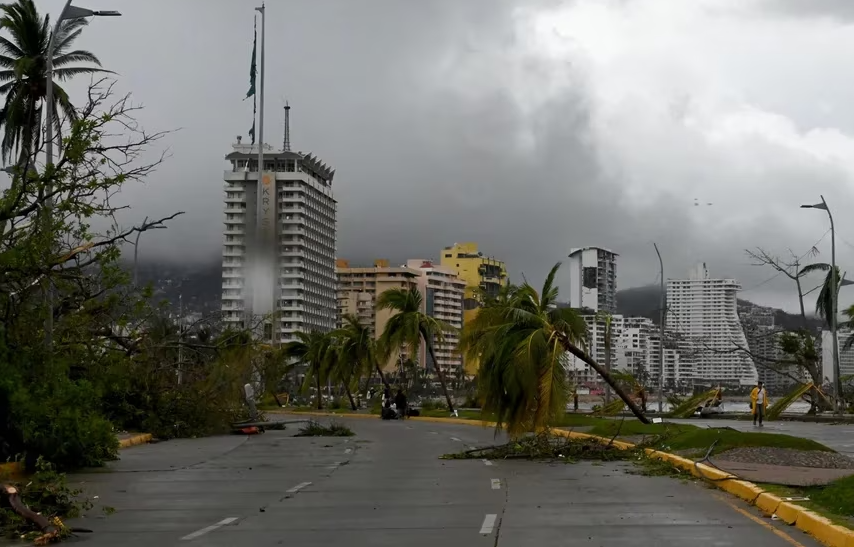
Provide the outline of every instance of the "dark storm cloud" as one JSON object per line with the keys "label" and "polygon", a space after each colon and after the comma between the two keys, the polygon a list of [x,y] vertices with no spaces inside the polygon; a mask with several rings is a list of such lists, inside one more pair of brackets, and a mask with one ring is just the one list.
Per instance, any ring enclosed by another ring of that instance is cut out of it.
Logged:
{"label": "dark storm cloud", "polygon": [[[526,38],[516,26],[517,9],[574,4],[569,2],[456,1],[403,2],[395,0],[305,0],[268,3],[266,142],[281,146],[283,98],[291,102],[293,148],[312,152],[337,169],[335,190],[339,205],[339,255],[360,263],[384,256],[396,262],[411,258],[438,258],[440,249],[457,241],[478,241],[483,252],[507,260],[512,279],[540,283],[548,269],[575,247],[597,244],[620,253],[619,284],[624,287],[656,282],[659,265],[651,242],[657,241],[665,258],[666,277],[679,277],[696,260],[706,260],[713,274],[739,277],[747,288],[762,283],[772,272],[751,267],[742,250],[757,244],[807,249],[822,232],[821,218],[802,222],[800,234],[790,239],[784,222],[763,204],[735,228],[710,229],[698,223],[692,193],[652,186],[642,201],[627,197],[627,179],[655,182],[660,174],[620,170],[619,159],[603,142],[594,127],[598,91],[583,63],[559,65],[513,55]],[[94,21],[78,44],[99,54],[106,67],[119,71],[121,85],[147,106],[140,119],[149,129],[183,128],[164,141],[174,155],[143,187],[129,188],[121,195],[134,208],[124,221],[186,209],[170,230],[144,235],[141,254],[187,261],[215,260],[220,253],[224,156],[236,134],[245,134],[251,124],[251,103],[242,101],[247,89],[253,13],[253,2],[147,0],[123,6],[122,20]],[[531,94],[553,73],[567,77],[568,86],[532,105],[519,98],[519,90],[507,84],[506,73],[515,70],[533,82]],[[668,162],[693,168],[685,173],[738,180],[715,156],[685,159],[676,151]],[[772,173],[783,189],[819,179],[808,171]],[[659,153],[679,144],[639,134],[637,148]],[[760,285],[768,299],[785,300],[788,288],[775,282]],[[715,204],[722,221],[740,204]],[[827,183],[841,184],[842,174]]]}

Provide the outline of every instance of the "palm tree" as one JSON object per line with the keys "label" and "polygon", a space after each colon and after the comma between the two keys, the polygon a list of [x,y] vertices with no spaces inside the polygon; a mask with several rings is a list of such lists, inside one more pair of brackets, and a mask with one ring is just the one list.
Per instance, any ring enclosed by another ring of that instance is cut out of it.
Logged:
{"label": "palm tree", "polygon": [[335,333],[340,339],[340,345],[342,356],[353,366],[354,375],[357,370],[360,378],[364,374],[370,375],[372,371],[376,371],[385,387],[390,390],[390,386],[379,364],[380,355],[384,353],[378,346],[377,342],[368,327],[361,323],[355,315],[349,314],[344,316],[344,326]]}
{"label": "palm tree", "polygon": [[444,343],[444,333],[455,331],[454,327],[444,322],[434,318],[421,311],[423,302],[421,294],[417,287],[389,289],[378,296],[376,304],[377,310],[386,309],[396,311],[389,319],[380,338],[386,357],[392,349],[408,348],[410,352],[414,352],[419,346],[423,338],[430,358],[446,399],[450,412],[454,410],[453,403],[448,391],[445,376],[435,356],[434,342]]}
{"label": "palm tree", "polygon": [[313,331],[308,333],[302,332],[296,332],[298,340],[289,342],[283,346],[282,350],[285,356],[307,366],[303,387],[304,391],[310,386],[313,379],[316,389],[316,401],[317,409],[322,409],[322,383],[328,378],[329,370],[335,356],[336,349],[331,334]]}
{"label": "palm tree", "polygon": [[550,271],[540,292],[527,283],[521,285],[507,303],[483,308],[468,326],[461,337],[460,346],[466,358],[480,358],[481,366],[478,375],[484,412],[495,416],[499,427],[506,427],[511,435],[516,436],[531,430],[537,431],[546,427],[565,412],[568,393],[567,377],[564,356],[567,351],[582,360],[597,372],[643,423],[650,423],[644,414],[605,369],[582,350],[587,329],[585,321],[572,308],[558,308],[556,304],[558,292],[554,279],[559,267],[559,262]]}
{"label": "palm tree", "polygon": [[[49,15],[41,16],[32,0],[17,0],[13,3],[0,5],[0,30],[6,30],[10,37],[0,36],[0,83],[0,93],[5,93],[5,102],[0,112],[0,124],[3,128],[3,138],[0,144],[0,157],[5,164],[15,151],[20,150],[20,164],[30,160],[30,154],[37,148],[41,114],[46,91],[46,59],[51,30]],[[72,44],[89,22],[85,19],[63,20],[54,41],[53,62],[53,74],[56,81],[63,82],[77,75],[110,72],[100,68],[100,62],[94,54],[85,50],[71,50]],[[77,114],[65,90],[55,81],[53,85],[53,122],[59,135],[61,124],[60,112],[70,120],[76,120]],[[71,66],[77,63],[90,63],[98,66]]]}

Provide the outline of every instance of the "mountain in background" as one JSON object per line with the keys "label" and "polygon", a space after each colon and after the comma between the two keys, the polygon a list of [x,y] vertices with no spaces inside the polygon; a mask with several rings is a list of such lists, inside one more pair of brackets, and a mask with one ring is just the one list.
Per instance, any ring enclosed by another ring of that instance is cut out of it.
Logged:
{"label": "mountain in background", "polygon": [[[660,309],[660,286],[656,285],[638,287],[617,291],[617,313],[626,316],[637,316],[646,317],[658,324]],[[780,309],[775,309],[775,324],[786,330],[796,330],[802,326],[800,315],[786,312]],[[820,330],[823,324],[822,320],[815,317],[807,317],[809,327],[813,330]],[[757,305],[747,300],[738,299],[738,305],[743,306],[755,306]]]}

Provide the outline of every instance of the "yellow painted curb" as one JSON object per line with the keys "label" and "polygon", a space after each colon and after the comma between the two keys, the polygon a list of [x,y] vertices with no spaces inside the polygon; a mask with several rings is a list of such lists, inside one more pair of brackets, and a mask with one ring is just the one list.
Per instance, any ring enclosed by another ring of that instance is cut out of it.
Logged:
{"label": "yellow painted curb", "polygon": [[275,409],[263,411],[266,413],[271,414],[285,414],[293,416],[303,416],[326,417],[358,418],[375,418],[379,420],[380,416],[375,414],[351,413],[336,413],[312,411],[299,411],[299,412]]}
{"label": "yellow painted curb", "polygon": [[[22,462],[11,462],[0,464],[0,475],[7,475],[12,478],[19,478],[25,475],[25,470]],[[151,442],[152,438],[152,434],[138,434],[128,438],[119,440],[119,448],[122,449]]]}
{"label": "yellow painted curb", "polygon": [[139,434],[123,439],[119,440],[119,447],[120,449],[147,443],[151,442],[152,438],[152,434]]}
{"label": "yellow painted curb", "polygon": [[7,476],[10,478],[17,478],[24,474],[24,470],[23,465],[19,462],[11,462],[7,463],[0,464],[0,476]]}
{"label": "yellow painted curb", "polygon": [[755,504],[758,508],[769,516],[775,514],[782,500],[777,496],[764,491],[756,498]]}

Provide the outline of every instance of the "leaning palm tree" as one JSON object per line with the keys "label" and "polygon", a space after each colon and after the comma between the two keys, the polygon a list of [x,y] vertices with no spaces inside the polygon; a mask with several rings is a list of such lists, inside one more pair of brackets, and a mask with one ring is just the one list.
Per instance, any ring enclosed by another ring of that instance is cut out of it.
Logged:
{"label": "leaning palm tree", "polygon": [[355,315],[349,314],[344,316],[344,326],[335,333],[340,339],[341,353],[353,369],[354,375],[358,371],[358,376],[369,375],[375,370],[385,387],[390,389],[390,386],[380,366],[380,356],[384,353],[378,345],[368,326],[361,323]]}
{"label": "leaning palm tree", "polygon": [[568,391],[565,356],[567,352],[582,360],[597,372],[643,423],[650,423],[644,414],[605,369],[589,356],[583,349],[587,328],[585,322],[572,308],[556,308],[558,290],[553,281],[561,263],[557,263],[549,273],[540,292],[527,283],[521,285],[508,302],[483,308],[462,333],[460,347],[466,357],[480,359],[481,366],[478,375],[484,413],[495,416],[498,427],[505,427],[513,437],[529,431],[538,431],[548,426],[566,410]]}
{"label": "leaning palm tree", "polygon": [[403,288],[389,289],[378,296],[376,303],[377,310],[386,309],[398,312],[390,317],[380,338],[381,343],[386,350],[386,356],[394,349],[408,348],[411,353],[417,350],[423,340],[446,399],[450,412],[454,410],[453,403],[448,390],[444,373],[436,358],[434,346],[434,341],[440,344],[444,342],[444,333],[455,331],[454,327],[422,312],[423,299],[417,287],[407,289]]}
{"label": "leaning palm tree", "polygon": [[327,378],[335,350],[330,334],[316,331],[307,333],[301,332],[295,333],[298,339],[284,345],[282,351],[286,357],[307,366],[302,390],[307,390],[313,380],[316,390],[316,401],[317,409],[322,409],[322,393],[321,388],[322,384]]}
{"label": "leaning palm tree", "polygon": [[[3,138],[0,144],[0,157],[5,164],[16,151],[20,150],[19,163],[30,161],[32,152],[37,149],[41,114],[46,92],[47,54],[51,31],[50,18],[39,13],[33,0],[18,0],[13,3],[0,4],[0,31],[6,31],[9,37],[0,35],[0,83],[0,93],[5,94],[5,101],[0,113],[0,125],[3,131]],[[88,23],[86,19],[70,19],[62,22],[54,39],[53,62],[53,75],[56,81],[63,82],[75,76],[100,72],[109,72],[100,68],[100,62],[94,54],[85,50],[71,50],[73,43]],[[53,120],[58,135],[61,127],[61,113],[71,121],[77,118],[76,110],[70,101],[67,92],[55,81],[53,85]],[[73,66],[78,63],[88,63],[96,66]]]}

